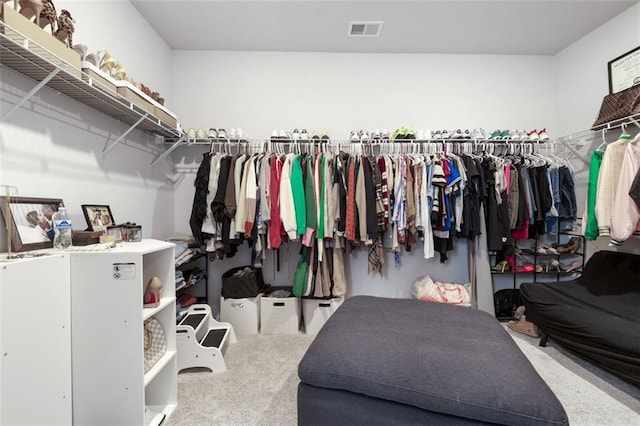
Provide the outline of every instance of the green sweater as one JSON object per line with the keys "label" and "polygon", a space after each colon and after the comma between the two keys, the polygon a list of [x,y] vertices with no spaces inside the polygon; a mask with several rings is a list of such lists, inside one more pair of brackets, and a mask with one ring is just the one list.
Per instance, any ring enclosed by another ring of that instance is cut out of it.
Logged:
{"label": "green sweater", "polygon": [[291,178],[290,177],[296,218],[297,235],[301,235],[304,234],[306,230],[306,215],[305,192],[303,181],[302,168],[300,163],[301,159],[300,154],[294,158],[292,165]]}
{"label": "green sweater", "polygon": [[585,229],[585,235],[586,239],[592,241],[597,239],[599,235],[599,229],[595,211],[598,177],[604,152],[600,150],[595,150],[592,155],[590,163],[587,200],[587,221]]}

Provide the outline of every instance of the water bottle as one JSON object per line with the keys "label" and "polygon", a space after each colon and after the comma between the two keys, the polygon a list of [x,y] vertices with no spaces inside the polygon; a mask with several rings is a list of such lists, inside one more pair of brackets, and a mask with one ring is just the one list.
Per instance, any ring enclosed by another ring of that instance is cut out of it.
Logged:
{"label": "water bottle", "polygon": [[72,242],[72,227],[71,222],[68,218],[65,207],[59,207],[58,211],[52,215],[52,219],[55,232],[53,244],[56,249],[65,249],[71,246]]}

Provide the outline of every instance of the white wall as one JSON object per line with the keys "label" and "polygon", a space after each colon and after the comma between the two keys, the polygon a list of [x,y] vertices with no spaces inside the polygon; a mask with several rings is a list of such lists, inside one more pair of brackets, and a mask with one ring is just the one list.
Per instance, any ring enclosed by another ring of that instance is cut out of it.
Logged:
{"label": "white wall", "polygon": [[[102,151],[130,127],[94,109],[45,87],[4,121],[0,123],[0,185],[17,185],[21,197],[62,198],[69,211],[75,229],[84,229],[86,225],[80,204],[109,204],[117,222],[131,221],[143,225],[143,238],[165,238],[173,232],[173,191],[166,178],[169,168],[166,162],[160,162],[152,169],[150,165],[158,151],[154,136],[135,130],[103,158]],[[116,59],[123,63],[129,73],[155,87],[162,93],[170,93],[169,49],[128,1],[74,2],[56,1],[57,10],[68,9],[76,21],[75,43],[87,44],[91,52],[107,47]],[[3,66],[0,73],[1,115],[5,113],[31,90],[35,82]],[[0,232],[0,251],[7,251],[5,228],[3,223]]]}
{"label": "white wall", "polygon": [[[185,128],[244,128],[252,137],[263,138],[270,136],[272,129],[327,130],[333,138],[347,139],[351,129],[397,128],[403,126],[433,130],[483,127],[489,131],[497,129],[554,127],[554,115],[548,101],[553,98],[553,59],[549,57],[523,56],[302,53],[264,52],[199,52],[177,51],[172,53],[172,72],[176,111]],[[429,272],[435,279],[460,282],[468,281],[467,243],[460,239],[447,264],[440,264],[438,258],[427,260],[422,259],[422,243],[417,244],[411,253],[402,253],[400,269],[394,269],[392,255],[387,252],[385,278],[367,275],[367,251],[362,249],[347,258],[347,270],[351,294],[371,294],[394,297],[411,297],[411,284],[419,276]],[[193,194],[193,174],[188,174],[176,189],[176,230],[187,232]],[[173,157],[183,170],[195,171],[207,147],[193,146],[178,151]],[[296,248],[291,248],[293,265],[285,263],[285,256],[281,255],[282,273],[273,277],[271,259],[265,269],[268,283],[286,284],[288,271],[294,271],[298,257]],[[212,294],[219,294],[219,276],[233,265],[216,261],[211,266]],[[247,265],[250,261],[249,250],[238,253]]]}

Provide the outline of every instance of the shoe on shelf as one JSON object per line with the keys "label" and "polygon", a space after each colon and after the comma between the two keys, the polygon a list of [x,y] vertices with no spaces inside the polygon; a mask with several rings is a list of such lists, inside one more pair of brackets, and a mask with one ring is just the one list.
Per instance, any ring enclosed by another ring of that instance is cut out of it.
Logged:
{"label": "shoe on shelf", "polygon": [[302,129],[301,133],[300,134],[300,140],[309,140],[309,137],[306,129]]}
{"label": "shoe on shelf", "polygon": [[496,130],[492,132],[489,138],[489,140],[497,140],[501,138],[502,131],[500,130]]}
{"label": "shoe on shelf", "polygon": [[415,135],[415,139],[420,141],[425,139],[424,131],[421,129],[420,129],[416,131]]}
{"label": "shoe on shelf", "polygon": [[461,129],[456,129],[452,136],[452,139],[464,139],[464,136]]}
{"label": "shoe on shelf", "polygon": [[329,136],[328,131],[324,130],[321,133],[320,137],[322,141],[323,140],[328,141],[330,139]]}
{"label": "shoe on shelf", "polygon": [[278,131],[277,129],[273,129],[271,136],[271,139],[277,139],[278,137]]}
{"label": "shoe on shelf", "polygon": [[463,133],[463,138],[466,139],[470,139],[472,138],[471,133],[472,132],[468,129],[465,129]]}
{"label": "shoe on shelf", "polygon": [[212,128],[210,128],[207,133],[207,137],[210,138],[216,139],[217,137],[217,133],[216,129]]}
{"label": "shoe on shelf", "polygon": [[367,130],[363,129],[361,129],[358,134],[359,134],[360,140],[361,142],[365,142],[369,141],[369,133]]}
{"label": "shoe on shelf", "polygon": [[387,129],[383,129],[381,133],[381,136],[383,140],[388,140],[390,139],[390,135],[388,130]]}
{"label": "shoe on shelf", "polygon": [[519,141],[520,139],[520,134],[518,130],[514,129],[509,131],[509,139],[516,141]]}
{"label": "shoe on shelf", "polygon": [[379,129],[374,129],[374,131],[372,133],[372,139],[377,140],[381,139],[381,133]]}
{"label": "shoe on shelf", "polygon": [[285,137],[288,140],[293,140],[293,137],[291,132],[286,132]]}
{"label": "shoe on shelf", "polygon": [[187,137],[190,139],[195,139],[197,136],[196,130],[192,128],[189,128],[187,132]]}
{"label": "shoe on shelf", "polygon": [[300,134],[298,130],[299,129],[294,129],[292,133],[292,138],[295,142],[296,141],[300,139]]}
{"label": "shoe on shelf", "polygon": [[218,138],[221,139],[227,139],[227,134],[225,129],[221,128],[222,129],[218,129]]}
{"label": "shoe on shelf", "polygon": [[556,259],[552,259],[547,266],[546,271],[549,272],[561,272],[560,265],[559,261]]}
{"label": "shoe on shelf", "polygon": [[524,130],[520,130],[519,133],[519,139],[522,141],[528,141],[529,139],[529,137],[528,132],[527,132]]}
{"label": "shoe on shelf", "polygon": [[449,139],[450,137],[450,132],[447,130],[443,130],[441,133],[442,139]]}
{"label": "shoe on shelf", "polygon": [[576,253],[580,246],[581,240],[580,242],[580,237],[574,236],[570,238],[568,243],[564,244],[560,244],[556,243],[552,244],[552,247],[556,250],[558,254],[571,254]]}
{"label": "shoe on shelf", "polygon": [[229,131],[229,135],[228,135],[230,140],[235,140],[237,139],[236,130],[233,128],[232,127]]}
{"label": "shoe on shelf", "polygon": [[539,140],[543,142],[549,140],[549,137],[547,133],[546,128],[544,128],[538,133],[539,139]]}
{"label": "shoe on shelf", "polygon": [[350,133],[350,141],[353,142],[359,142],[360,139],[357,131],[353,130]]}
{"label": "shoe on shelf", "polygon": [[499,139],[508,140],[510,136],[510,131],[508,130],[504,130],[502,131],[501,131]]}
{"label": "shoe on shelf", "polygon": [[442,132],[440,130],[436,130],[433,135],[433,139],[435,140],[439,140],[442,139]]}
{"label": "shoe on shelf", "polygon": [[244,140],[248,138],[248,136],[241,128],[237,128],[236,131],[236,136],[238,140]]}
{"label": "shoe on shelf", "polygon": [[196,132],[196,138],[199,139],[205,139],[206,137],[206,135],[203,129],[199,128]]}
{"label": "shoe on shelf", "polygon": [[280,129],[278,133],[278,139],[286,140],[287,139],[287,135],[285,131],[282,129]]}
{"label": "shoe on shelf", "polygon": [[580,260],[576,260],[571,263],[572,264],[566,265],[560,265],[560,269],[565,272],[569,272],[574,271],[579,268],[582,267],[582,263]]}
{"label": "shoe on shelf", "polygon": [[528,139],[531,141],[539,141],[539,135],[536,129],[534,129],[528,133]]}

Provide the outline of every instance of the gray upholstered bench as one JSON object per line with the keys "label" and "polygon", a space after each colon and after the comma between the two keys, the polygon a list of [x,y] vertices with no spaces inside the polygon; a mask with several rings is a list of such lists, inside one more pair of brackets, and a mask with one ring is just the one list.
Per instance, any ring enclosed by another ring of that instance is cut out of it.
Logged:
{"label": "gray upholstered bench", "polygon": [[356,296],[346,300],[322,328],[299,364],[298,421],[299,425],[320,425],[459,424],[568,425],[568,418],[561,404],[505,330],[492,316],[478,310],[414,300]]}

